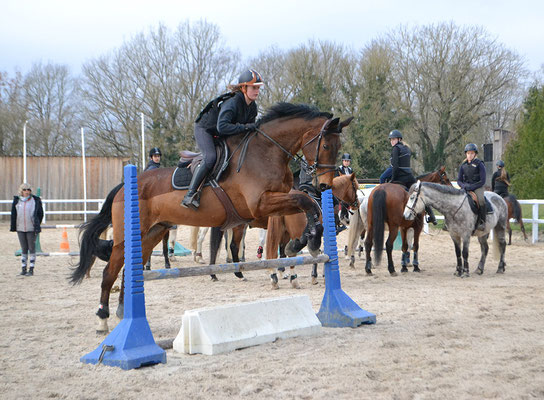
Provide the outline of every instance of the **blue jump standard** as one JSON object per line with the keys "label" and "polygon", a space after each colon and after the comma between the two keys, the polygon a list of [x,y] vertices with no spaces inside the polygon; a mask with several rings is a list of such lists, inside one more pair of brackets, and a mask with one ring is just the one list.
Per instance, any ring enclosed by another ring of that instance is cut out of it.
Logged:
{"label": "blue jump standard", "polygon": [[116,366],[126,370],[159,363],[166,363],[166,352],[156,344],[146,318],[142,261],[141,239],[138,200],[136,169],[135,165],[128,165],[124,167],[125,183],[125,267],[124,318],[105,339],[97,349],[79,359],[85,363],[95,364],[100,363],[110,366]]}
{"label": "blue jump standard", "polygon": [[332,192],[330,189],[322,193],[322,201],[324,233],[324,248],[325,252],[329,257],[329,261],[325,263],[325,281],[326,287],[320,310],[316,315],[324,327],[356,327],[363,324],[372,324],[376,323],[376,315],[362,309],[341,289],[338,260],[338,256],[335,225],[332,198]]}

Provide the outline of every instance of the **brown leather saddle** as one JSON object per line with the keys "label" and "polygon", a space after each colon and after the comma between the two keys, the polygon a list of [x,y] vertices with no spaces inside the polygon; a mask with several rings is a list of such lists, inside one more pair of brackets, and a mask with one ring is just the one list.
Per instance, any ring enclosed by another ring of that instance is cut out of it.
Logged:
{"label": "brown leather saddle", "polygon": [[[218,182],[221,176],[228,166],[229,158],[229,152],[227,144],[224,140],[219,140],[216,146],[217,160],[212,171],[206,179],[202,187],[206,186],[210,186],[222,204],[226,212],[227,217],[224,223],[221,227],[223,231],[242,224],[246,224],[252,221],[241,217],[236,210],[231,200],[225,191],[220,186]],[[191,180],[193,172],[196,167],[203,159],[202,153],[197,153],[183,149],[180,153],[180,161],[177,167],[172,174],[172,187],[176,190],[187,190]]]}
{"label": "brown leather saddle", "polygon": [[[478,214],[478,211],[480,207],[477,196],[474,191],[468,191],[467,194],[469,201],[470,206],[472,210],[475,214]],[[491,204],[488,199],[484,197],[485,201],[487,210],[487,214],[492,214],[493,212],[493,208]]]}

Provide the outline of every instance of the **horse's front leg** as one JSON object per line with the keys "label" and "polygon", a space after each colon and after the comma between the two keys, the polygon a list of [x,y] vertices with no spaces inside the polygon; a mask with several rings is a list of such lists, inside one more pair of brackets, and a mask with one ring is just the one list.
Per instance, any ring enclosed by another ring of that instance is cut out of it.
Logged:
{"label": "horse's front leg", "polygon": [[459,238],[455,238],[451,237],[454,243],[455,250],[457,263],[456,270],[454,273],[455,276],[461,277],[462,273],[462,259],[461,254],[462,256],[461,246],[461,242]]}
{"label": "horse's front leg", "polygon": [[[234,263],[240,262],[240,256],[242,252],[243,242],[246,230],[248,225],[244,224],[233,228],[232,231],[232,239],[229,247],[231,252],[232,259]],[[238,278],[245,281],[248,280],[244,276],[242,272],[235,272],[234,275]]]}
{"label": "horse's front leg", "polygon": [[369,230],[366,238],[364,243],[365,247],[366,260],[365,267],[365,271],[368,275],[372,275],[372,269],[371,271],[372,265],[371,256],[372,242],[373,238],[372,231]]}
{"label": "horse's front leg", "polygon": [[171,266],[169,258],[169,251],[168,247],[169,235],[169,231],[167,230],[162,240],[163,248],[163,254],[165,262],[165,268],[170,270]]}
{"label": "horse's front leg", "polygon": [[419,245],[419,240],[422,228],[421,224],[418,227],[414,228],[414,234],[412,250],[413,250],[413,263],[412,261],[413,268],[413,272],[421,272],[421,271],[419,267],[418,255]]}
{"label": "horse's front leg", "polygon": [[461,277],[465,278],[470,276],[469,271],[469,266],[468,257],[469,253],[470,235],[467,235],[467,237],[463,239],[462,258],[463,256],[463,269]]}
{"label": "horse's front leg", "polygon": [[401,273],[405,273],[408,272],[408,267],[410,263],[410,256],[409,247],[407,239],[407,229],[402,228],[401,231],[402,248],[401,249],[402,254],[401,263]]}
{"label": "horse's front leg", "polygon": [[[218,227],[212,227],[210,234],[210,260],[209,265],[213,265],[216,264],[217,255],[218,255],[220,248],[221,241],[225,233]],[[218,280],[215,274],[211,274],[211,280],[215,282],[215,281],[219,281]]]}
{"label": "horse's front leg", "polygon": [[319,253],[323,231],[323,227],[320,221],[321,212],[319,207],[309,196],[302,192],[298,191],[292,191],[289,193],[267,192],[262,195],[254,215],[257,219],[264,216],[285,215],[291,215],[302,211],[306,213],[308,223],[304,232],[300,238],[290,242],[286,249],[286,254],[289,256],[296,255],[307,243],[309,252],[312,256],[316,257]]}
{"label": "horse's front leg", "polygon": [[477,268],[475,272],[479,275],[483,275],[485,263],[489,248],[489,246],[487,242],[488,240],[489,234],[485,234],[487,235],[478,236],[478,240],[480,244],[481,250],[481,257]]}

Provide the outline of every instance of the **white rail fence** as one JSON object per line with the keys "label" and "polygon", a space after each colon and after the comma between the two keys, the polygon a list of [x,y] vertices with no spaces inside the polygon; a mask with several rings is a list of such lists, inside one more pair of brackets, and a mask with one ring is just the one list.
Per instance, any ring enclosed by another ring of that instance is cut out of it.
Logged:
{"label": "white rail fence", "polygon": [[[98,214],[103,205],[104,199],[87,199],[86,201],[81,199],[42,199],[44,211],[44,218],[42,223],[47,223],[47,215],[64,215],[68,216],[75,215],[83,215],[85,221],[87,221],[87,216],[90,214]],[[49,204],[73,204],[75,203],[82,204],[83,208],[82,210],[47,210]],[[0,200],[0,204],[12,204],[13,200]],[[0,215],[10,215],[12,211],[0,211]],[[88,209],[89,204],[92,209]]]}
{"label": "white rail fence", "polygon": [[[43,223],[46,223],[47,215],[83,215],[86,222],[88,214],[98,214],[105,199],[88,199],[87,201],[79,199],[42,199],[44,210],[44,218]],[[532,224],[532,244],[538,242],[538,232],[539,224],[544,224],[544,219],[539,219],[539,206],[544,204],[544,200],[533,199],[531,200],[518,200],[520,204],[532,204],[532,218],[523,218],[523,222]],[[47,211],[47,204],[58,204],[61,203],[79,203],[83,205],[83,210],[63,210]],[[11,204],[13,200],[0,200],[0,204]],[[10,215],[10,211],[0,211],[0,215]],[[88,205],[96,206],[96,208],[91,210],[88,209]],[[428,232],[428,227],[425,222],[424,232]],[[443,219],[443,216],[438,215],[436,219]],[[510,222],[516,222],[512,218]]]}

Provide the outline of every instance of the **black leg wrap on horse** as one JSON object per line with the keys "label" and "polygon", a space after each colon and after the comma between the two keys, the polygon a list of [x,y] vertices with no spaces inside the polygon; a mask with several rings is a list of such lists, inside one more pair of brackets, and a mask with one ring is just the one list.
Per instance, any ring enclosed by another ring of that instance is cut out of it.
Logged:
{"label": "black leg wrap on horse", "polygon": [[278,282],[278,278],[276,273],[274,273],[270,275],[272,281],[277,284]]}
{"label": "black leg wrap on horse", "polygon": [[295,274],[290,276],[290,281],[294,281],[292,280],[297,279],[297,275]]}
{"label": "black leg wrap on horse", "polygon": [[109,307],[102,307],[104,306],[100,307],[96,313],[97,316],[101,319],[106,319],[110,317]]}

